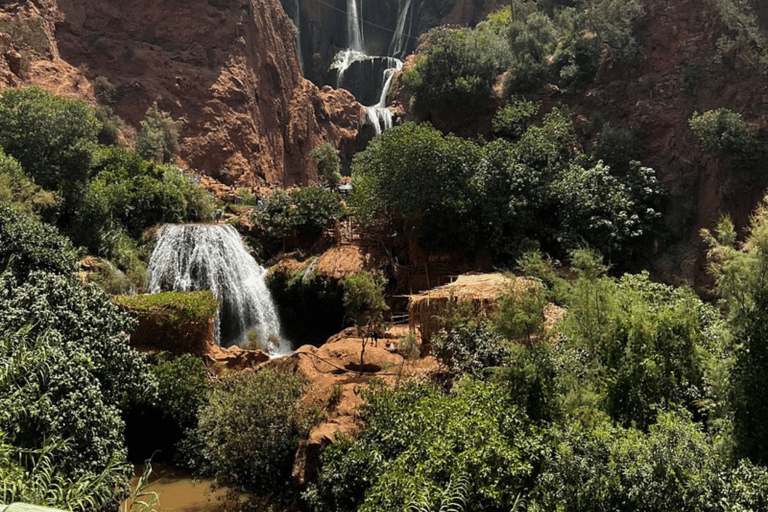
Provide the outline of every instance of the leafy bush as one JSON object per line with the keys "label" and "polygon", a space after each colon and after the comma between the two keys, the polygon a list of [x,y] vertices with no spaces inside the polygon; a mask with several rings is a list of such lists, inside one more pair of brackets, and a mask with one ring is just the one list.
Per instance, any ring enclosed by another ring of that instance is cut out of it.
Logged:
{"label": "leafy bush", "polygon": [[27,177],[23,172],[18,162],[13,157],[5,155],[0,149],[0,201],[9,204],[19,211],[38,217],[41,213],[51,209],[58,204],[55,195],[51,192],[42,189]]}
{"label": "leafy bush", "polygon": [[141,128],[135,139],[135,150],[142,157],[159,163],[170,163],[178,150],[178,135],[179,123],[171,118],[170,114],[159,109],[155,102],[145,113],[145,119],[141,121]]}
{"label": "leafy bush", "polygon": [[565,319],[564,332],[571,342],[582,348],[590,359],[584,363],[592,367],[605,412],[624,425],[636,424],[640,428],[646,428],[655,418],[658,411],[675,404],[695,410],[695,402],[703,396],[703,378],[702,355],[704,343],[706,308],[691,290],[680,288],[674,288],[650,282],[647,273],[635,275],[626,274],[619,281],[582,271],[583,275],[572,288],[567,301],[568,311]]}
{"label": "leafy bush", "polygon": [[470,180],[481,159],[482,151],[475,143],[450,135],[445,136],[428,124],[407,123],[388,130],[371,142],[364,151],[355,155],[352,165],[352,174],[356,186],[349,199],[355,218],[361,223],[370,225],[383,219],[420,221],[420,235],[422,246],[440,249],[462,248],[469,251],[476,247],[475,215],[471,215],[472,202]]}
{"label": "leafy bush", "polygon": [[135,154],[119,148],[108,148],[101,152],[96,167],[98,173],[88,185],[77,211],[77,220],[73,235],[76,241],[100,255],[113,256],[118,246],[117,233],[123,231],[136,241],[147,228],[160,224],[207,219],[212,215],[212,203],[209,195],[200,187],[194,184],[175,167],[152,164]]}
{"label": "leafy bush", "polygon": [[768,264],[765,247],[768,236],[768,196],[757,207],[749,226],[744,244],[738,244],[736,232],[731,221],[726,218],[720,222],[715,233],[703,232],[704,238],[709,246],[708,258],[711,272],[715,279],[716,289],[727,312],[727,318],[733,338],[734,364],[730,377],[730,398],[734,424],[734,435],[738,455],[748,457],[756,463],[765,464],[768,459],[768,404],[765,395],[765,390],[768,383],[764,367],[768,354],[768,337],[765,330],[765,316],[768,305],[768,286],[766,279]]}
{"label": "leafy bush", "polygon": [[64,210],[70,210],[90,176],[92,155],[97,143],[97,136],[101,126],[85,101],[68,99],[54,95],[35,86],[22,89],[8,88],[0,96],[0,144],[7,154],[17,159],[25,172],[38,185],[48,190],[59,191],[67,204]]}
{"label": "leafy bush", "polygon": [[545,510],[561,510],[565,512],[622,510],[701,512],[725,510],[761,510],[768,502],[768,476],[764,468],[742,463],[732,470],[714,443],[683,413],[662,413],[646,434],[636,429],[616,426],[605,421],[585,426],[577,422],[569,423],[557,436],[556,447],[543,463],[543,469],[538,481],[538,498],[530,501]]}
{"label": "leafy bush", "polygon": [[718,152],[726,156],[733,157],[738,165],[747,165],[761,156],[756,137],[757,127],[746,123],[741,115],[724,108],[720,108],[702,113],[694,112],[689,121],[692,130],[696,134],[704,148],[708,150]]}
{"label": "leafy bush", "polygon": [[531,488],[537,462],[542,454],[541,436],[529,423],[502,388],[465,378],[447,395],[441,395],[425,384],[407,383],[399,389],[376,387],[364,392],[367,401],[361,412],[368,425],[357,441],[336,443],[324,452],[319,480],[303,495],[313,511],[434,510],[460,503],[467,510],[509,510],[519,496]]}
{"label": "leafy bush", "polygon": [[71,275],[75,269],[76,254],[70,241],[61,235],[54,227],[31,218],[11,208],[8,204],[0,203],[0,271],[9,272],[24,281],[33,271],[38,270],[64,275]]}
{"label": "leafy bush", "polygon": [[455,106],[472,109],[489,96],[494,80],[505,66],[509,53],[501,33],[494,25],[488,24],[475,30],[463,29],[454,30],[434,29],[425,36],[428,43],[423,55],[418,58],[413,67],[403,75],[403,81],[412,93],[412,106],[421,115],[426,116],[431,109]]}
{"label": "leafy bush", "polygon": [[338,151],[330,143],[326,142],[312,149],[310,156],[318,167],[327,184],[331,186],[337,186],[341,181],[341,176],[340,172],[341,166],[341,162]]}
{"label": "leafy bush", "polygon": [[[130,402],[152,392],[152,380],[145,360],[128,347],[126,334],[133,325],[97,288],[82,286],[69,276],[34,271],[22,283],[6,272],[0,279],[0,364],[3,374],[0,387],[0,429],[8,444],[33,451],[45,449],[50,472],[70,481],[82,480],[93,482],[89,492],[100,508],[114,507],[127,486],[130,469],[125,465],[126,455],[123,436],[124,424],[119,414]],[[48,450],[46,441],[58,444]]]}
{"label": "leafy bush", "polygon": [[516,140],[525,132],[529,125],[531,119],[539,112],[540,104],[521,98],[517,98],[512,100],[506,105],[497,111],[492,121],[493,131],[498,135],[512,140]]}
{"label": "leafy bush", "polygon": [[230,374],[214,388],[209,401],[200,411],[198,433],[202,443],[202,453],[205,463],[217,477],[240,488],[266,494],[283,492],[288,488],[295,453],[306,426],[301,416],[299,399],[304,383],[300,376],[277,369],[266,368],[254,373]]}
{"label": "leafy bush", "polygon": [[383,279],[376,277],[368,271],[363,271],[353,275],[346,277],[344,281],[344,288],[343,301],[347,316],[360,331],[367,325],[380,326],[383,322],[383,312],[389,309],[384,299],[383,290],[384,284]]}
{"label": "leafy bush", "polygon": [[437,335],[431,340],[433,354],[453,372],[458,373],[467,373],[476,377],[482,377],[486,369],[503,365],[507,360],[510,354],[510,346],[503,338],[495,333],[486,323],[480,322],[471,325],[460,325],[452,329],[439,331]]}
{"label": "leafy bush", "polygon": [[256,230],[266,242],[268,246],[285,248],[289,244],[293,246],[310,246],[315,243],[325,230],[333,226],[334,222],[343,215],[343,207],[334,193],[327,189],[316,186],[294,189],[289,192],[278,190],[264,199],[264,206],[254,211],[253,220],[256,225]]}

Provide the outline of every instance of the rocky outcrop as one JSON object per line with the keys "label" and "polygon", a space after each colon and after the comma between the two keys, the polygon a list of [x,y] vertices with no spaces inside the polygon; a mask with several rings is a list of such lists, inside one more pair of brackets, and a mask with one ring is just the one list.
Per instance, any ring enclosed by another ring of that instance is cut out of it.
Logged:
{"label": "rocky outcrop", "polygon": [[354,152],[364,113],[361,107],[347,91],[320,89],[302,77],[290,21],[276,0],[198,0],[156,3],[148,0],[37,0],[26,2],[5,2],[0,8],[0,35],[0,82],[9,87],[35,83],[61,95],[85,98],[96,104],[92,81],[101,75],[116,87],[114,105],[117,114],[128,123],[128,131],[135,130],[153,102],[181,122],[180,163],[230,184],[290,186],[317,180],[317,170],[308,155],[312,148],[324,141],[332,142],[346,158]]}

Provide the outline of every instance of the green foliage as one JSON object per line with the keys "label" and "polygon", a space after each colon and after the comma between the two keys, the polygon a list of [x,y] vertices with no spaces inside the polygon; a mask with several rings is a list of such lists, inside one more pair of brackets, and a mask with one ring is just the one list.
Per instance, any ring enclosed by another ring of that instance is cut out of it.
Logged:
{"label": "green foliage", "polygon": [[692,63],[687,63],[683,72],[683,83],[682,87],[683,91],[690,95],[695,95],[701,80],[701,69],[699,65]]}
{"label": "green foliage", "polygon": [[285,491],[289,485],[294,456],[300,436],[304,434],[306,427],[301,416],[299,399],[304,383],[299,376],[279,369],[266,368],[254,373],[229,374],[213,391],[209,401],[200,411],[198,433],[202,443],[202,453],[205,463],[216,476],[241,488],[257,492],[278,494]]}
{"label": "green foliage", "polygon": [[704,231],[703,236],[709,247],[708,257],[711,272],[715,279],[716,289],[728,314],[728,323],[733,336],[735,361],[730,378],[730,390],[734,421],[734,434],[738,454],[749,458],[758,463],[765,464],[768,458],[768,405],[765,394],[768,379],[764,370],[768,356],[768,337],[765,314],[768,309],[768,284],[766,280],[768,265],[768,198],[764,198],[752,217],[744,244],[737,244],[734,226],[727,217],[720,222],[715,233]]}
{"label": "green foliage", "polygon": [[325,230],[331,228],[336,220],[340,218],[344,212],[343,207],[334,193],[327,189],[317,186],[294,189],[289,192],[278,190],[265,198],[263,207],[254,211],[252,219],[256,225],[257,230],[268,246],[276,246],[281,243],[283,250],[288,243],[294,245],[310,245],[315,243]]}
{"label": "green foliage", "polygon": [[493,131],[498,135],[512,140],[516,140],[525,132],[529,125],[531,119],[539,112],[540,104],[521,98],[517,98],[512,100],[506,105],[497,111],[492,121]]}
{"label": "green foliage", "polygon": [[626,160],[616,171],[591,160],[578,150],[575,128],[566,110],[553,109],[538,126],[530,126],[514,144],[501,138],[485,145],[442,134],[427,124],[417,125],[407,123],[386,131],[353,159],[352,170],[356,186],[349,199],[355,219],[363,225],[382,225],[396,231],[417,225],[422,248],[471,252],[485,247],[500,262],[508,263],[536,243],[548,252],[559,257],[585,244],[594,246],[613,258],[629,259],[657,222],[663,190],[652,169]]}
{"label": "green foliage", "polygon": [[737,2],[733,0],[710,0],[720,14],[720,18],[729,31],[722,34],[717,42],[717,52],[715,61],[719,63],[734,66],[739,65],[754,66],[765,74],[768,64],[768,55],[765,51],[766,45],[766,40],[758,19],[756,8],[760,4],[756,2]]}
{"label": "green foliage", "polygon": [[182,324],[186,322],[204,323],[210,321],[215,315],[218,308],[218,303],[210,290],[191,292],[165,292],[152,294],[132,295],[124,295],[112,298],[114,302],[128,309],[140,317],[156,318],[158,323]]}
{"label": "green foliage", "polygon": [[353,179],[356,185],[349,199],[356,219],[363,224],[372,224],[380,219],[419,220],[422,246],[440,249],[448,249],[462,247],[470,251],[478,242],[474,237],[475,216],[471,215],[472,200],[469,181],[482,156],[481,148],[474,143],[451,135],[444,136],[430,125],[407,123],[389,130],[371,142],[364,151],[355,155],[352,165]]}
{"label": "green foliage", "polygon": [[50,50],[50,44],[46,35],[45,28],[45,19],[41,16],[34,16],[24,19],[20,16],[14,16],[0,22],[0,32],[8,34],[11,38],[15,46],[28,48],[42,55],[47,54]]}
{"label": "green foliage", "polygon": [[407,359],[419,359],[421,348],[417,340],[417,337],[415,331],[410,331],[405,336],[399,339],[397,349],[398,354]]}
{"label": "green foliage", "polygon": [[493,328],[507,340],[523,341],[529,344],[535,339],[540,340],[544,333],[544,308],[547,303],[547,298],[542,285],[537,282],[518,281],[515,276],[511,276],[512,282],[503,289],[497,301],[498,309],[492,317]]}
{"label": "green foliage", "polygon": [[197,417],[197,409],[204,404],[211,386],[207,377],[207,372],[200,358],[190,354],[184,354],[178,357],[168,358],[161,358],[152,365],[151,370],[158,385],[158,402],[165,413],[173,418],[180,424],[187,427],[192,427]]}
{"label": "green foliage", "polygon": [[116,101],[117,97],[117,88],[104,75],[99,75],[93,81],[93,85],[94,93],[99,102],[103,105],[112,107]]}
{"label": "green foliage", "polygon": [[616,174],[623,175],[629,172],[629,162],[639,159],[638,143],[635,134],[632,130],[624,128],[616,128],[607,122],[602,128],[594,148],[593,153],[595,159],[601,160]]}
{"label": "green foliage", "polygon": [[7,154],[17,159],[25,172],[38,185],[48,190],[59,191],[66,203],[65,210],[70,210],[90,175],[92,155],[97,143],[97,136],[101,126],[86,103],[81,100],[65,99],[34,86],[22,89],[8,88],[0,96],[0,144]]}
{"label": "green foliage", "polygon": [[326,142],[312,149],[310,156],[316,164],[323,177],[328,185],[335,186],[341,182],[341,176],[340,172],[341,166],[341,162],[338,150],[329,143]]}
{"label": "green foliage", "polygon": [[600,43],[608,48],[613,58],[618,61],[625,61],[630,60],[636,56],[639,50],[635,34],[635,27],[640,18],[644,13],[644,8],[642,2],[638,0],[583,0],[582,5],[585,27],[592,31]]}
{"label": "green foliage", "polygon": [[14,209],[37,217],[44,212],[48,211],[57,205],[57,200],[54,194],[41,188],[24,174],[18,162],[13,157],[5,155],[0,149],[0,202],[10,204]]}
{"label": "green foliage", "polygon": [[441,395],[425,384],[409,383],[398,389],[377,386],[363,393],[368,402],[363,406],[362,414],[368,425],[356,442],[339,442],[327,449],[322,458],[323,464],[317,483],[311,485],[304,496],[312,510],[336,512],[386,510],[400,511],[436,509],[460,498],[466,510],[508,510],[519,495],[531,487],[535,466],[542,455],[541,436],[527,421],[502,388],[469,379],[460,381],[450,395]]}
{"label": "green foliage", "polygon": [[116,491],[124,489],[126,484],[125,475],[128,469],[127,465],[120,466],[110,465],[100,473],[88,472],[74,478],[58,471],[55,453],[65,451],[67,443],[48,439],[41,448],[23,448],[0,441],[0,500],[4,503],[24,503],[79,512],[103,508],[114,508]]}
{"label": "green foliage", "polygon": [[565,512],[629,510],[644,511],[683,511],[759,510],[766,506],[768,491],[765,469],[742,463],[735,469],[730,469],[715,445],[684,413],[661,413],[647,433],[631,428],[616,426],[604,421],[585,426],[577,422],[568,423],[557,435],[555,448],[543,464],[543,470],[538,482],[538,497],[531,503],[544,510],[556,510]]}
{"label": "green foliage", "polygon": [[47,451],[51,471],[70,481],[92,481],[93,485],[87,492],[104,507],[113,506],[125,488],[130,471],[126,465],[121,410],[132,400],[138,400],[152,389],[152,380],[144,359],[128,347],[126,334],[134,323],[120,311],[95,287],[83,287],[68,276],[34,272],[22,283],[6,272],[0,280],[0,367],[3,375],[0,379],[0,431],[5,433],[5,443],[31,450],[44,449],[47,440],[67,440]]}
{"label": "green foliage", "polygon": [[71,275],[75,269],[76,254],[70,241],[61,235],[54,227],[35,220],[3,203],[0,203],[0,271],[8,272],[23,280],[36,269],[63,275]]}
{"label": "green foliage", "polygon": [[[567,300],[568,311],[563,329],[569,340],[587,353],[585,364],[594,375],[590,380],[597,385],[604,410],[614,419],[626,425],[635,424],[641,428],[647,427],[656,417],[657,412],[675,404],[694,409],[695,402],[703,395],[703,369],[701,360],[704,343],[705,322],[708,318],[704,304],[688,289],[674,288],[651,282],[646,273],[634,275],[626,274],[619,280],[599,276],[592,270],[584,270],[572,289]],[[596,269],[594,264],[586,268]]]}
{"label": "green foliage", "polygon": [[344,281],[344,287],[343,302],[347,317],[353,321],[358,330],[362,330],[366,325],[381,326],[383,322],[383,313],[389,309],[384,299],[383,290],[385,282],[382,277],[376,277],[368,271],[363,271],[353,275],[346,277]]}
{"label": "green foliage", "polygon": [[173,120],[169,113],[159,109],[155,102],[145,113],[145,119],[141,121],[141,127],[135,141],[135,150],[142,157],[156,162],[165,163],[171,162],[178,150],[178,136],[179,122]]}
{"label": "green foliage", "polygon": [[741,115],[725,108],[720,108],[702,113],[694,112],[689,121],[690,127],[697,136],[704,149],[720,153],[725,156],[732,157],[739,166],[747,166],[762,155],[756,138],[757,130],[755,126],[746,123]]}
{"label": "green foliage", "polygon": [[489,96],[495,78],[504,68],[509,58],[509,53],[503,38],[501,27],[494,23],[479,24],[475,30],[463,29],[454,30],[442,29],[434,29],[426,35],[428,44],[422,56],[417,59],[413,67],[403,75],[403,81],[412,93],[413,108],[421,115],[426,116],[431,109],[456,106],[472,109]]}
{"label": "green foliage", "polygon": [[150,163],[135,154],[119,148],[106,148],[99,155],[99,159],[95,167],[98,173],[88,185],[78,208],[73,238],[97,254],[112,257],[119,253],[119,233],[124,232],[134,240],[138,239],[147,228],[164,223],[174,223],[207,219],[211,217],[213,207],[210,197],[203,189],[189,180],[178,168]]}
{"label": "green foliage", "polygon": [[467,373],[476,377],[482,377],[486,369],[503,365],[508,359],[511,349],[509,343],[500,336],[485,322],[476,322],[478,323],[460,325],[448,330],[444,329],[438,332],[431,341],[433,354],[454,373]]}

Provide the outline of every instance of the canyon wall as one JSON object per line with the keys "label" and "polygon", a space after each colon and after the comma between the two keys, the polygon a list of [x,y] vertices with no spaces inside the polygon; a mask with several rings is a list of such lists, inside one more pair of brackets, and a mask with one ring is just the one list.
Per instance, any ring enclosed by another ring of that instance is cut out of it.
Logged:
{"label": "canyon wall", "polygon": [[229,184],[289,186],[317,181],[317,171],[308,154],[313,147],[327,140],[348,157],[354,152],[364,116],[362,108],[347,91],[320,89],[302,77],[291,23],[276,0],[175,0],[159,3],[144,0],[36,0],[24,2],[4,2],[0,7],[0,31],[9,35],[0,35],[0,85],[17,86],[33,83],[64,96],[85,98],[96,105],[92,82],[97,77],[104,77],[115,86],[115,112],[128,123],[127,131],[136,130],[148,107],[154,103],[180,121],[180,163]]}

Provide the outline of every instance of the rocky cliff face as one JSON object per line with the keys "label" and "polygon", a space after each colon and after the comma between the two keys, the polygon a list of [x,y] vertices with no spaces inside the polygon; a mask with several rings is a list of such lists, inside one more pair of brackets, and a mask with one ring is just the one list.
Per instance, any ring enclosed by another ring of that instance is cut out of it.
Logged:
{"label": "rocky cliff face", "polygon": [[313,147],[327,140],[348,156],[353,152],[364,114],[362,108],[347,91],[320,89],[302,77],[291,24],[276,0],[176,0],[158,3],[147,0],[33,0],[0,4],[0,30],[9,36],[0,35],[0,82],[9,87],[36,83],[56,93],[95,101],[92,80],[101,75],[116,87],[115,112],[135,130],[152,102],[181,122],[181,160],[187,166],[233,184],[290,186],[317,180],[316,170],[308,155]]}

